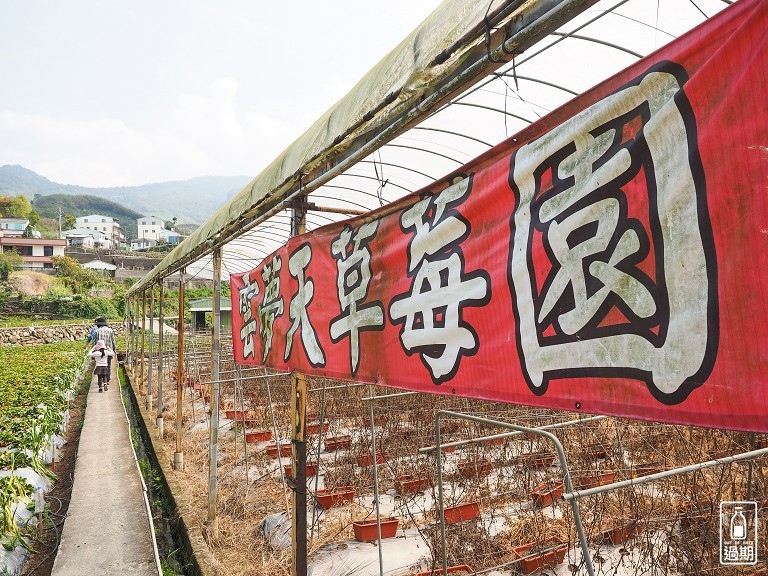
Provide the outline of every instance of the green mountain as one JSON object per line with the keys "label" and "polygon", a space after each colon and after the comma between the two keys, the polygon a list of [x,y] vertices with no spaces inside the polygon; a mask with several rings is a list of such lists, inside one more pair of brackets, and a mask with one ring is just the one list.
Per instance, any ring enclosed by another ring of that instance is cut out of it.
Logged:
{"label": "green mountain", "polygon": [[137,237],[138,233],[136,219],[143,215],[118,203],[100,197],[87,195],[78,196],[74,195],[60,194],[43,195],[37,194],[32,200],[31,204],[41,217],[58,219],[58,209],[61,208],[62,215],[71,214],[76,217],[92,214],[98,214],[114,218],[119,221],[127,237],[132,239]]}
{"label": "green mountain", "polygon": [[[4,196],[17,196],[23,194],[31,201],[37,196],[59,195],[88,196],[109,200],[129,207],[141,216],[153,215],[169,221],[173,216],[181,223],[202,223],[228,200],[243,188],[252,178],[245,176],[235,176],[225,177],[206,176],[194,178],[188,180],[146,184],[139,186],[96,188],[55,183],[21,166],[15,165],[0,166],[0,194]],[[65,211],[76,216],[86,215],[69,210]],[[128,223],[121,219],[121,226]],[[33,204],[37,209],[37,199]],[[106,215],[112,214],[102,211]]]}

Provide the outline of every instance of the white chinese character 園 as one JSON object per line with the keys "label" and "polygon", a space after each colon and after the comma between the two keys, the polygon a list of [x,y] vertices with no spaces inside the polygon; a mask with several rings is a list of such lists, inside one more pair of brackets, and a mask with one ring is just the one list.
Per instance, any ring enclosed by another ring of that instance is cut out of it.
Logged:
{"label": "white chinese character \u5712", "polygon": [[462,356],[475,355],[479,345],[477,333],[463,318],[463,307],[487,304],[490,297],[490,276],[483,270],[465,273],[465,263],[460,244],[469,234],[470,226],[456,209],[470,194],[472,178],[466,178],[431,197],[424,198],[402,213],[400,220],[402,228],[413,233],[408,250],[408,274],[412,279],[410,291],[394,297],[388,310],[392,323],[401,324],[400,341],[407,354],[418,353],[435,384],[440,384],[449,380],[457,373]]}
{"label": "white chinese character \u5712", "polygon": [[239,312],[243,319],[243,325],[240,331],[240,336],[243,348],[243,357],[246,358],[255,354],[255,337],[257,329],[257,321],[253,314],[253,300],[259,293],[259,287],[255,280],[252,280],[249,273],[242,274],[241,279],[244,283],[243,287],[239,289]]}
{"label": "white chinese character \u5712", "polygon": [[277,318],[283,315],[284,303],[280,291],[280,272],[283,264],[280,256],[275,255],[270,262],[264,264],[261,273],[264,286],[264,297],[258,309],[260,324],[260,333],[262,345],[262,361],[265,361],[271,349],[274,332],[274,323]]}
{"label": "white chinese character \u5712", "polygon": [[516,209],[512,221],[513,237],[509,273],[518,323],[518,346],[526,382],[535,394],[545,394],[551,379],[574,377],[617,377],[643,380],[656,399],[667,404],[679,403],[710,374],[717,350],[718,322],[714,243],[707,209],[703,175],[695,140],[695,121],[683,91],[684,75],[675,65],[667,64],[668,69],[656,68],[537,139],[521,147],[512,158],[510,184],[516,196]]}
{"label": "white chinese character \u5712", "polygon": [[292,323],[286,335],[286,342],[284,358],[287,362],[291,354],[293,339],[300,327],[300,338],[308,359],[313,367],[325,366],[325,355],[320,345],[316,331],[310,321],[307,308],[314,298],[314,280],[304,277],[311,261],[312,255],[312,249],[310,243],[305,243],[290,255],[288,266],[291,276],[296,279],[298,286],[297,291],[293,296],[289,305],[289,317]]}
{"label": "white chinese character \u5712", "polygon": [[337,261],[337,292],[342,313],[330,322],[330,334],[332,342],[336,343],[345,338],[350,338],[350,363],[352,375],[356,375],[360,362],[360,332],[370,330],[382,330],[384,325],[384,311],[382,303],[378,301],[366,302],[372,277],[370,241],[375,237],[378,227],[378,220],[363,224],[356,230],[346,226],[339,236],[332,241],[331,253]]}

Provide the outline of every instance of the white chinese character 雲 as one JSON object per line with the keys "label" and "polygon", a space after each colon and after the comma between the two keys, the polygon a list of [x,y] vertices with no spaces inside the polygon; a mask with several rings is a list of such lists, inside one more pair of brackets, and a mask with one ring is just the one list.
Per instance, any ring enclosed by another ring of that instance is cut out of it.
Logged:
{"label": "white chinese character \u96f2", "polygon": [[256,319],[253,315],[253,300],[259,293],[259,287],[255,280],[250,279],[250,273],[246,273],[241,276],[244,286],[239,289],[239,310],[240,314],[243,318],[243,325],[240,331],[240,336],[243,347],[243,357],[253,356],[255,352],[255,336],[257,328],[257,323]]}

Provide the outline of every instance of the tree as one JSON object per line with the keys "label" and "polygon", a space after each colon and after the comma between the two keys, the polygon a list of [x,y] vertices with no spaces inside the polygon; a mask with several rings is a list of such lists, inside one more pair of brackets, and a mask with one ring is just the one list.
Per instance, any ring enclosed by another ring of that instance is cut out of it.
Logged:
{"label": "tree", "polygon": [[12,271],[18,266],[23,265],[23,259],[16,251],[5,251],[0,254],[0,281],[7,281]]}
{"label": "tree", "polygon": [[5,217],[10,218],[29,218],[33,210],[26,196],[20,195],[12,200],[5,212]]}
{"label": "tree", "polygon": [[71,214],[65,214],[62,224],[62,230],[70,230],[76,228],[77,223],[75,217]]}
{"label": "tree", "polygon": [[54,266],[57,270],[57,274],[68,287],[75,293],[84,293],[90,288],[101,282],[102,278],[92,270],[84,269],[77,260],[67,256],[53,256],[52,259]]}
{"label": "tree", "polygon": [[177,217],[174,216],[170,221],[166,221],[164,225],[164,229],[171,231],[176,224],[177,222]]}

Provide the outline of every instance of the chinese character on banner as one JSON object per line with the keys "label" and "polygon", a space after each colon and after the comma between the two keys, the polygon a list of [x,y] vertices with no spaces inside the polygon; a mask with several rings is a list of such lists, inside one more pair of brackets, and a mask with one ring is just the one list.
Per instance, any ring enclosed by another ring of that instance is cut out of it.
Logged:
{"label": "chinese character on banner", "polygon": [[337,261],[337,292],[342,313],[331,321],[330,326],[331,339],[335,343],[346,337],[350,337],[350,362],[352,374],[356,374],[360,360],[360,332],[368,330],[381,330],[384,325],[384,310],[381,301],[365,302],[372,277],[370,241],[375,237],[378,227],[378,220],[361,225],[356,231],[347,226],[338,237],[333,240],[330,252]]}
{"label": "chinese character on banner", "polygon": [[244,359],[255,354],[255,336],[257,328],[257,321],[253,314],[253,300],[259,293],[259,289],[258,285],[250,276],[250,272],[241,275],[244,286],[238,291],[239,295],[239,309],[240,313],[243,318],[243,325],[240,331],[240,337],[243,347],[243,353]]}
{"label": "chinese character on banner", "polygon": [[465,263],[460,244],[470,234],[469,224],[456,209],[470,194],[472,179],[467,177],[432,197],[423,199],[405,211],[400,218],[401,228],[413,233],[408,249],[408,274],[412,279],[410,291],[394,297],[388,312],[393,323],[402,325],[400,341],[407,354],[418,353],[436,385],[451,379],[456,374],[462,356],[470,356],[478,352],[479,340],[474,328],[463,320],[463,308],[467,306],[479,306],[490,301],[490,276],[483,270],[465,273]]}
{"label": "chinese character on banner", "polygon": [[312,249],[310,243],[305,243],[290,256],[288,266],[291,276],[297,280],[298,286],[297,292],[293,295],[289,307],[289,316],[292,324],[287,333],[284,360],[288,361],[291,354],[294,335],[301,327],[300,334],[301,340],[308,359],[313,367],[325,366],[325,357],[316,332],[310,321],[307,309],[314,296],[314,281],[310,278],[305,278],[305,273],[311,261],[312,255]]}
{"label": "chinese character on banner", "polygon": [[599,102],[542,137],[523,146],[513,156],[509,182],[517,197],[509,272],[518,324],[518,345],[527,382],[534,393],[544,395],[551,379],[570,377],[623,377],[643,380],[656,399],[667,404],[679,403],[710,374],[717,348],[718,324],[714,243],[707,209],[703,175],[695,139],[695,119],[681,87],[686,78],[680,68],[667,63]]}
{"label": "chinese character on banner", "polygon": [[260,333],[262,344],[262,361],[265,361],[272,347],[273,331],[274,322],[276,318],[282,316],[284,309],[284,303],[280,291],[280,273],[282,265],[282,261],[280,256],[275,255],[271,261],[263,266],[261,273],[264,284],[264,297],[260,305],[258,310],[260,322]]}

